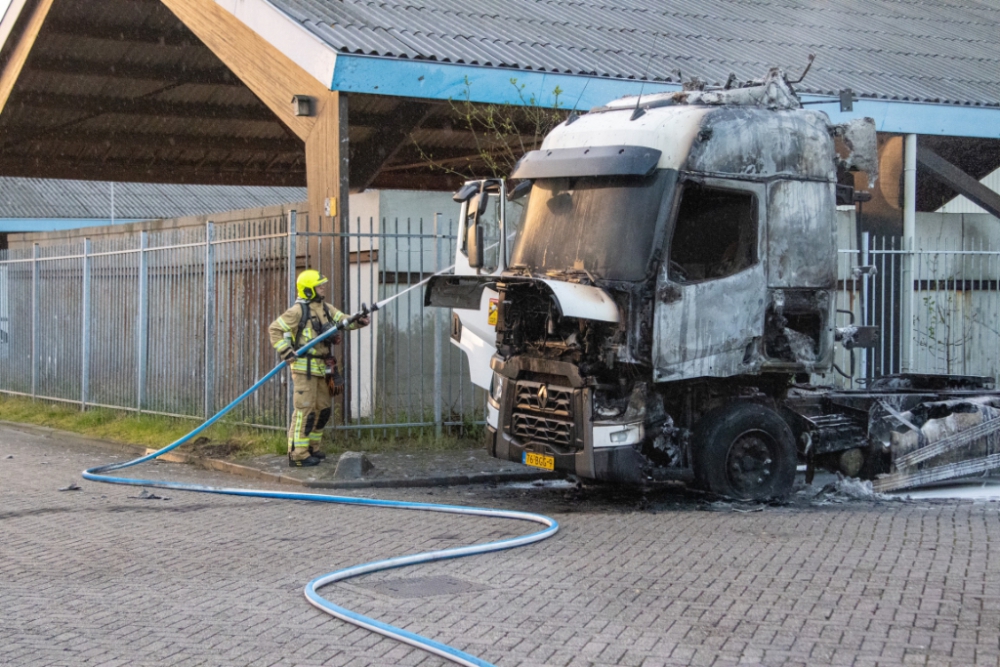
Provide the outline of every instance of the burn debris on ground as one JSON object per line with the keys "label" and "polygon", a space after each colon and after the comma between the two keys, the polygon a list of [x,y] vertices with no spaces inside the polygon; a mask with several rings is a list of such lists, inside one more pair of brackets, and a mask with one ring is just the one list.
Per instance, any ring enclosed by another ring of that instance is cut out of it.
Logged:
{"label": "burn debris on ground", "polygon": [[157,495],[151,492],[144,488],[138,496],[128,496],[132,499],[155,500],[170,500],[170,498]]}

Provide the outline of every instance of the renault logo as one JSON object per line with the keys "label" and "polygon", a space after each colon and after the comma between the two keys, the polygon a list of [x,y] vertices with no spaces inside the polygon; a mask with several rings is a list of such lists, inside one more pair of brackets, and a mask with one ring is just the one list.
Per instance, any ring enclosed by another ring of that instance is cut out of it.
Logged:
{"label": "renault logo", "polygon": [[547,388],[545,385],[541,385],[538,390],[537,395],[539,406],[543,410],[547,408],[548,394]]}

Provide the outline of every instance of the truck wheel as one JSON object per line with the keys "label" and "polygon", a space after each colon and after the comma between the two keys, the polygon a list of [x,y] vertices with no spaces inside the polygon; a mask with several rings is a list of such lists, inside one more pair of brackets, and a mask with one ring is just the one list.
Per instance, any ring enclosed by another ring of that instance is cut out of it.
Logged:
{"label": "truck wheel", "polygon": [[740,500],[763,500],[788,495],[793,486],[797,462],[794,438],[786,422],[770,408],[752,403],[733,403],[709,412],[699,422],[694,431],[693,448],[694,467],[697,479],[705,489],[716,494]]}

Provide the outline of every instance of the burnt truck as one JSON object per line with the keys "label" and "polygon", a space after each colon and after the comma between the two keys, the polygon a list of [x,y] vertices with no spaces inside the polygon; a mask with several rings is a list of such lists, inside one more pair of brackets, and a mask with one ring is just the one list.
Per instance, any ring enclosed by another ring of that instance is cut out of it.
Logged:
{"label": "burnt truck", "polygon": [[836,206],[859,199],[845,177],[850,170],[868,173],[870,187],[877,175],[875,125],[869,118],[835,126],[824,113],[804,107],[784,75],[775,69],[762,80],[726,90],[697,90],[624,98],[564,121],[516,164],[509,178],[470,181],[453,197],[461,204],[455,271],[429,281],[424,303],[453,309],[451,340],[467,354],[473,382],[488,391],[488,448],[492,456],[592,479],[624,483],[681,480],[733,499],[765,499],[789,493],[799,464],[806,464],[808,479],[817,466],[875,480],[877,489],[899,488],[1000,467],[996,438],[1000,401],[990,378],[907,374],[873,379],[860,391],[809,384],[834,370],[834,345],[871,346],[876,329],[837,324]]}

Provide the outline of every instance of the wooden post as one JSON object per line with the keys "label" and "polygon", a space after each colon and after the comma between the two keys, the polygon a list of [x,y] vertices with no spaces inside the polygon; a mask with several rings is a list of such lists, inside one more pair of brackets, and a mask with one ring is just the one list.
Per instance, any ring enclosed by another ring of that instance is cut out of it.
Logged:
{"label": "wooden post", "polygon": [[[33,7],[32,12],[26,23],[23,31],[19,36],[5,64],[0,67],[0,110],[3,110],[8,100],[15,84],[22,71],[39,33],[53,3],[53,0],[42,0]],[[0,12],[1,19],[4,13]]]}
{"label": "wooden post", "polygon": [[[348,95],[336,91],[331,91],[315,100],[315,124],[305,141],[307,185],[311,231],[339,235],[349,230],[349,182]],[[339,236],[310,237],[308,246],[311,266],[330,278],[328,300],[346,313],[351,306],[347,299],[345,280],[348,269],[343,260],[349,256],[344,239]],[[347,372],[343,345],[336,348],[336,356],[341,369]],[[347,416],[347,405],[344,401],[347,392],[338,399],[341,404],[341,415]]]}
{"label": "wooden post", "polygon": [[[341,233],[347,229],[349,188],[348,181],[348,105],[347,94],[331,91],[316,101],[316,122],[306,141],[306,167],[310,222],[310,230],[328,233]],[[335,243],[333,248],[326,244],[315,254],[311,246],[310,251],[313,267],[330,276],[333,283],[330,295],[335,300],[341,298],[341,267],[330,266],[330,256],[339,259],[342,255],[336,251],[340,245]]]}

